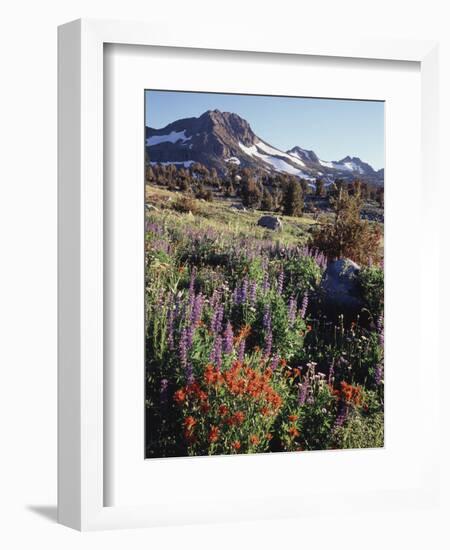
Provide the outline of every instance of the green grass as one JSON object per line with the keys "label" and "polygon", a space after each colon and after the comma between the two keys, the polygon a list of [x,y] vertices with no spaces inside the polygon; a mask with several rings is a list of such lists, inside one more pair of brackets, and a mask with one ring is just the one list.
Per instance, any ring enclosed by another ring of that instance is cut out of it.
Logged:
{"label": "green grass", "polygon": [[[230,237],[237,236],[261,239],[267,239],[284,244],[307,244],[310,228],[318,223],[307,214],[301,217],[291,217],[258,210],[240,210],[232,209],[231,205],[239,203],[239,199],[233,199],[215,198],[214,202],[209,202],[194,199],[196,210],[195,214],[182,214],[175,211],[173,206],[177,199],[182,196],[182,192],[174,192],[154,186],[146,185],[146,203],[159,209],[158,216],[172,223],[178,220],[187,226],[200,227],[204,229],[210,228],[225,234]],[[273,231],[262,228],[257,225],[259,218],[266,214],[280,217],[283,224],[283,231]],[[153,218],[156,211],[150,208],[149,212]]]}

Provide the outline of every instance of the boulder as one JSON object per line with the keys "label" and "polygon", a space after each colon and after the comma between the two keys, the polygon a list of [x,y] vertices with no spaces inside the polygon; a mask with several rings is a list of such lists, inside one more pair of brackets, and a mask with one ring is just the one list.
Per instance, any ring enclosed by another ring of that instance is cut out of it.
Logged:
{"label": "boulder", "polygon": [[282,222],[280,218],[274,216],[264,215],[258,220],[257,225],[268,229],[275,230],[281,230],[282,228]]}
{"label": "boulder", "polygon": [[360,313],[364,304],[359,284],[359,276],[360,266],[351,260],[344,258],[330,262],[327,267],[323,275],[320,285],[320,294],[324,308],[331,314],[344,314],[344,318],[348,320],[353,319]]}

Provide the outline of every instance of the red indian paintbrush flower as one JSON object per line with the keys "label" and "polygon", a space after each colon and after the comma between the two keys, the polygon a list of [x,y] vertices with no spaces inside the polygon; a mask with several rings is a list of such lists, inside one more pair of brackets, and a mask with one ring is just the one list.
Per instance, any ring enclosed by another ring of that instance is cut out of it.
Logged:
{"label": "red indian paintbrush flower", "polygon": [[218,412],[221,417],[222,417],[228,414],[228,407],[225,405],[223,404],[219,406]]}
{"label": "red indian paintbrush flower", "polygon": [[186,398],[186,394],[184,390],[182,389],[178,389],[174,394],[174,401],[178,404],[180,404],[184,402]]}
{"label": "red indian paintbrush flower", "polygon": [[189,416],[185,418],[184,423],[186,430],[192,430],[196,423],[197,423],[196,419],[192,416]]}
{"label": "red indian paintbrush flower", "polygon": [[218,440],[220,431],[219,432],[219,428],[216,426],[212,426],[210,430],[208,439],[210,443],[216,442]]}
{"label": "red indian paintbrush flower", "polygon": [[291,426],[288,430],[288,434],[289,433],[291,437],[297,437],[301,434],[295,426]]}

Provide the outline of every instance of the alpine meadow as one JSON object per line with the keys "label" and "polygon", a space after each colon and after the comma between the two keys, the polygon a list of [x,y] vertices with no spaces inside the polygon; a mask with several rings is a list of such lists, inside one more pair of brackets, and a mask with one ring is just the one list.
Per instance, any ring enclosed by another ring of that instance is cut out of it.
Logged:
{"label": "alpine meadow", "polygon": [[384,208],[384,102],[159,91],[145,92],[145,354],[145,440],[146,458],[384,447],[384,277],[383,254]]}

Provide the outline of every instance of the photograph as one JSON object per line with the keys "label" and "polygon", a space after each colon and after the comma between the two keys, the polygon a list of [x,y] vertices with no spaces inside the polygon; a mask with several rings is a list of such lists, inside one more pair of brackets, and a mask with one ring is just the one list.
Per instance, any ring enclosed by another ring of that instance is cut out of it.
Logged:
{"label": "photograph", "polygon": [[144,124],[145,263],[145,459],[158,458],[384,448],[384,215],[385,101],[220,93],[204,91],[144,90]]}

